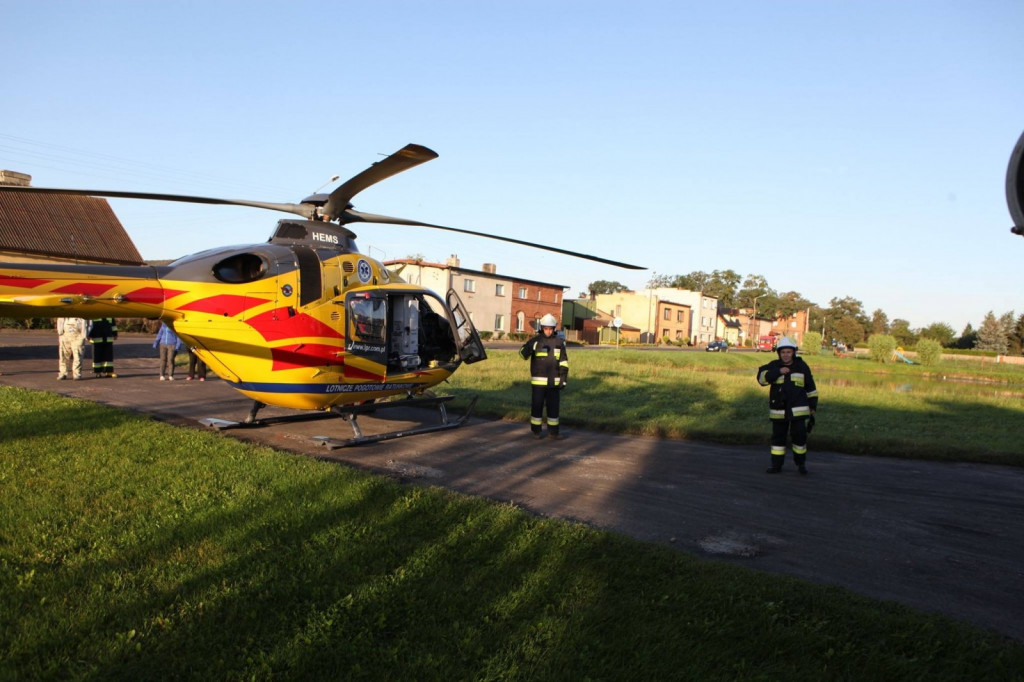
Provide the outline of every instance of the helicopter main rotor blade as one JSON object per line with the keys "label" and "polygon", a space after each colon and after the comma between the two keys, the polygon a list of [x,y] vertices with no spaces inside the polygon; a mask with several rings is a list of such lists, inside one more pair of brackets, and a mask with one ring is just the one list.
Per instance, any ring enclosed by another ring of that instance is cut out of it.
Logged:
{"label": "helicopter main rotor blade", "polygon": [[1016,144],[1009,161],[1006,180],[1006,191],[1007,203],[1014,226],[1010,229],[1013,233],[1024,236],[1024,133],[1023,132]]}
{"label": "helicopter main rotor blade", "polygon": [[409,144],[400,150],[380,161],[353,177],[331,192],[328,200],[321,210],[326,221],[334,220],[348,208],[353,197],[368,187],[392,176],[438,157],[437,153],[423,146],[415,144]]}
{"label": "helicopter main rotor blade", "polygon": [[354,210],[348,210],[339,216],[339,221],[342,225],[353,222],[361,222],[426,227],[492,239],[540,249],[632,270],[645,270],[645,267],[620,262],[555,247],[543,245],[522,240],[475,231],[444,226],[417,221],[362,212]]}
{"label": "helicopter main rotor blade", "polygon": [[315,206],[286,203],[277,203],[227,199],[181,195],[122,191],[88,190],[0,185],[0,191],[45,194],[57,194],[117,198],[145,199],[189,203],[228,205],[233,205],[267,209],[292,213],[308,219],[315,219]]}

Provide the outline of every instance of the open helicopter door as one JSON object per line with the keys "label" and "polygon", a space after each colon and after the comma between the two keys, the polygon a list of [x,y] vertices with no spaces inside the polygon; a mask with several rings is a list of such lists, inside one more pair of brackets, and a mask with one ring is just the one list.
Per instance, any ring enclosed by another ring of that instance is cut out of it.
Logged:
{"label": "open helicopter door", "polygon": [[447,295],[447,303],[452,315],[452,321],[455,326],[459,355],[466,364],[470,364],[487,359],[481,339],[468,314],[463,303],[454,289],[449,289]]}
{"label": "open helicopter door", "polygon": [[[387,363],[387,342],[386,338],[387,306],[387,297],[381,291],[350,293],[346,298],[346,304],[348,323],[348,331],[346,341],[346,352],[384,367]],[[381,370],[380,374],[383,380],[384,374]]]}

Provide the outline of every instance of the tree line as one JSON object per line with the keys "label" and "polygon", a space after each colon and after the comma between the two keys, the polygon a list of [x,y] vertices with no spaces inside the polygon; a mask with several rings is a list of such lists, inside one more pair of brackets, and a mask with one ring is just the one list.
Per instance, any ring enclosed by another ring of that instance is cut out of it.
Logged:
{"label": "tree line", "polygon": [[[757,318],[772,319],[791,316],[802,309],[809,312],[809,330],[821,332],[823,340],[833,340],[852,346],[864,343],[871,335],[884,334],[893,336],[902,347],[914,347],[920,339],[932,339],[947,348],[990,350],[1005,354],[1024,355],[1024,313],[1017,317],[1012,310],[999,316],[990,310],[976,330],[969,322],[959,335],[951,326],[943,322],[934,322],[925,327],[912,328],[909,321],[898,318],[891,320],[881,308],[868,315],[861,301],[849,296],[832,298],[827,307],[814,303],[796,291],[779,292],[771,287],[763,276],[750,273],[744,278],[732,270],[716,270],[712,272],[696,271],[683,275],[653,275],[647,284],[649,288],[676,288],[702,292],[718,299],[720,307],[727,309],[747,308],[756,311]],[[622,292],[630,289],[617,281],[599,280],[588,284],[588,292],[581,296]]]}

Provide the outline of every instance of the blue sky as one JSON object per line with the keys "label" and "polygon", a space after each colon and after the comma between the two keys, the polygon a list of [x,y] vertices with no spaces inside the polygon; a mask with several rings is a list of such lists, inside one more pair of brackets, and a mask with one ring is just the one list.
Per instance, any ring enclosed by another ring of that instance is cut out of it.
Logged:
{"label": "blue sky", "polygon": [[[450,2],[65,2],[0,0],[0,37],[6,66],[0,71],[0,167],[30,173],[35,185],[151,191],[286,202],[297,201],[338,174],[344,180],[409,142],[427,145],[441,157],[364,191],[354,201],[358,209],[541,242],[647,266],[637,273],[507,244],[415,228],[355,225],[362,251],[379,258],[459,256],[465,267],[495,262],[501,273],[566,284],[574,295],[601,278],[641,289],[651,275],[727,269],[763,275],[778,292],[797,291],[820,305],[848,295],[919,328],[935,322],[978,326],[987,311],[1024,313],[1020,281],[1024,239],[1011,235],[1004,191],[1007,160],[1024,126],[1024,2],[1009,1],[745,1],[709,3],[568,1]],[[253,209],[110,201],[146,259],[172,258],[214,246],[265,241],[279,215]]]}

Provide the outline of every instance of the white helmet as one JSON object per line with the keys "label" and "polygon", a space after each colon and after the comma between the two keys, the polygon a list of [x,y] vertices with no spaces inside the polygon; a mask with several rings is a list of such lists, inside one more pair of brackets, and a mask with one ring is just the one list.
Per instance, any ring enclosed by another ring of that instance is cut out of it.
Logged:
{"label": "white helmet", "polygon": [[551,327],[553,328],[557,326],[557,321],[554,315],[550,313],[545,315],[540,319],[539,326],[542,327]]}
{"label": "white helmet", "polygon": [[776,346],[776,351],[780,351],[784,348],[791,348],[796,352],[798,348],[798,344],[788,337],[782,337],[778,342]]}

